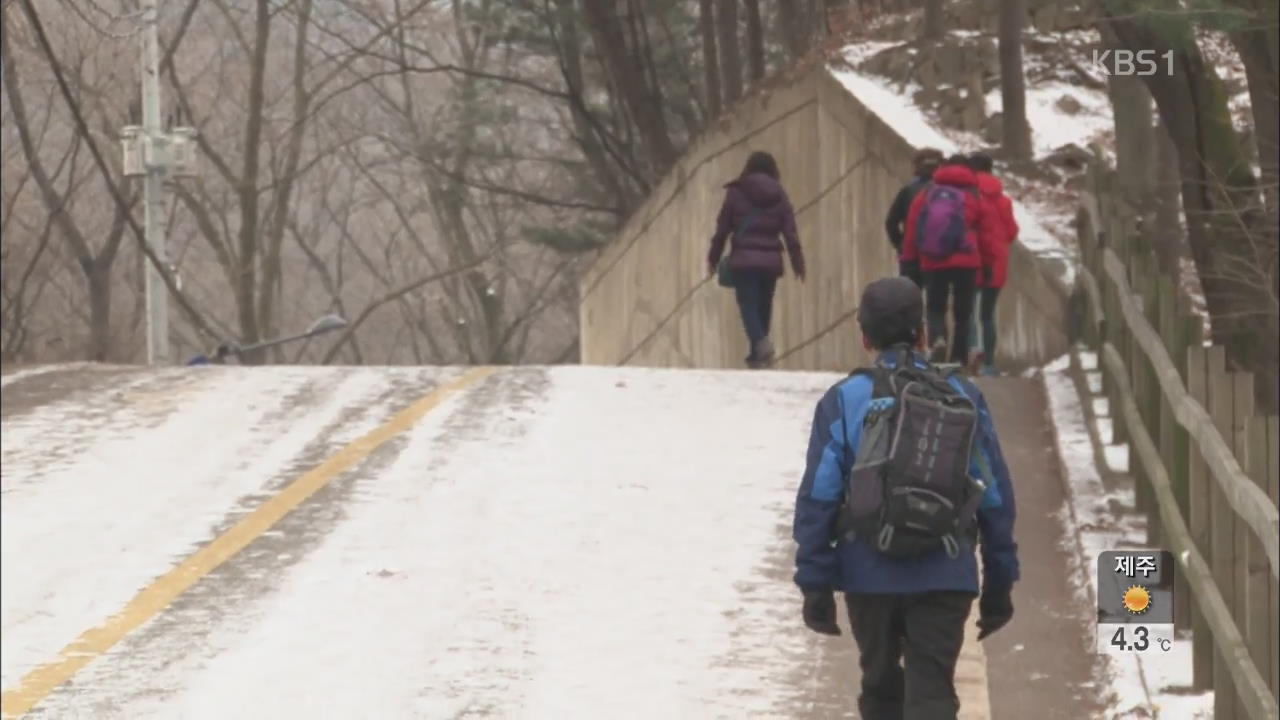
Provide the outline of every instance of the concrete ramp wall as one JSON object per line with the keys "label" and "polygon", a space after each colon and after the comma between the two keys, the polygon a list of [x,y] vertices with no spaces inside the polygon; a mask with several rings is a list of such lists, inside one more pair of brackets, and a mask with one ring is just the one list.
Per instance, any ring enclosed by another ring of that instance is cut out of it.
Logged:
{"label": "concrete ramp wall", "polygon": [[[847,370],[866,362],[854,315],[862,288],[873,279],[897,273],[896,260],[883,232],[883,218],[897,190],[910,174],[912,147],[820,67],[786,85],[751,98],[696,142],[583,277],[581,288],[581,363],[704,368],[741,367],[748,348],[731,290],[720,287],[707,275],[705,258],[726,183],[737,176],[750,151],[765,150],[777,156],[784,184],[795,208],[809,276],[803,285],[789,274],[779,285],[772,330],[781,368],[797,370]],[[1018,246],[1011,262],[1009,282],[999,302],[1000,360],[1012,365],[1041,364],[1065,351],[1066,292],[1028,251]]]}

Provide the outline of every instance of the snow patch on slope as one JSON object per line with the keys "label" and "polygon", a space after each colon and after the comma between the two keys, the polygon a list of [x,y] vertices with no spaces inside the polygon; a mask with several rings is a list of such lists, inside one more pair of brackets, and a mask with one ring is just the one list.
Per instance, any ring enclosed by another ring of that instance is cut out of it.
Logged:
{"label": "snow patch on slope", "polygon": [[[1063,82],[1028,83],[1026,94],[1027,121],[1031,127],[1034,151],[1037,156],[1047,155],[1063,145],[1072,144],[1087,148],[1090,143],[1107,137],[1113,129],[1110,101],[1105,92]],[[985,97],[988,115],[1001,112],[1003,106],[1000,88],[994,88]],[[1072,97],[1082,106],[1077,113],[1069,113],[1058,106],[1063,97]]]}

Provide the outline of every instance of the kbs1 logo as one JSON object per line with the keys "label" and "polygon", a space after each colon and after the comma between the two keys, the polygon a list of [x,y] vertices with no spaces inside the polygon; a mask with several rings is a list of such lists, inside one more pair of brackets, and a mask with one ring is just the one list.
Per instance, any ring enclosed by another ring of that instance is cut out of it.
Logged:
{"label": "kbs1 logo", "polygon": [[1100,51],[1096,49],[1093,52],[1093,64],[1107,76],[1153,76],[1163,71],[1171,77],[1174,73],[1173,64],[1174,54],[1172,50],[1159,54],[1154,50],[1144,50],[1134,51],[1126,49],[1111,49]]}

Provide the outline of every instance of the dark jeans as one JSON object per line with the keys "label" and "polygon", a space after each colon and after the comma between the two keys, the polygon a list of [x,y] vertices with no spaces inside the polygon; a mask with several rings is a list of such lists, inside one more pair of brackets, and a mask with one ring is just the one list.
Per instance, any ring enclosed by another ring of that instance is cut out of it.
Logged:
{"label": "dark jeans", "polygon": [[[981,288],[975,294],[975,300],[978,310],[977,315],[981,325],[981,345],[985,358],[985,362],[989,365],[994,362],[998,337],[995,316],[995,308],[1001,288]],[[978,341],[977,323],[971,323],[971,329],[969,341],[971,345]]]}
{"label": "dark jeans", "polygon": [[932,271],[926,274],[927,301],[927,328],[930,347],[940,338],[946,338],[946,316],[949,299],[952,307],[953,323],[953,336],[951,344],[950,361],[965,364],[968,360],[968,338],[976,285],[976,269],[944,269]]}
{"label": "dark jeans", "polygon": [[975,595],[971,593],[938,591],[903,595],[846,595],[853,633],[859,649],[862,684],[858,704],[862,720],[955,720],[960,706],[954,684],[955,668],[964,639],[964,625],[968,618]]}
{"label": "dark jeans", "polygon": [[772,273],[756,271],[740,271],[734,270],[734,288],[744,327],[750,343],[750,352],[754,355],[757,343],[769,335],[774,294],[778,277]]}
{"label": "dark jeans", "polygon": [[914,261],[909,262],[899,260],[899,274],[910,279],[923,289],[925,286],[925,279],[920,269],[918,262]]}

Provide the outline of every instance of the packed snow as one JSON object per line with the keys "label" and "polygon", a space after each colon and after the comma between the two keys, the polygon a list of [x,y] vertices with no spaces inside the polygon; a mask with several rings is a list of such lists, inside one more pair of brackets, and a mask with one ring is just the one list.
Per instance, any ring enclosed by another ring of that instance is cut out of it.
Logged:
{"label": "packed snow", "polygon": [[[453,397],[294,512],[39,704],[37,717],[458,717],[481,716],[562,717],[575,708],[612,718],[852,717],[856,667],[849,638],[825,639],[803,630],[791,570],[790,520],[814,404],[839,374],[708,372],[576,367],[508,369]],[[81,633],[102,623],[137,592],[306,470],[454,375],[453,369],[214,368],[148,373],[101,397],[53,402],[5,417],[3,454],[2,675],[6,690]],[[984,678],[982,652],[970,647],[958,672]],[[972,717],[981,717],[980,701],[966,701]]]}
{"label": "packed snow", "polygon": [[[1058,449],[1068,490],[1068,505],[1064,508],[1065,546],[1076,558],[1075,587],[1079,588],[1080,600],[1094,606],[1097,591],[1095,565],[1098,554],[1107,550],[1146,547],[1146,520],[1134,512],[1134,494],[1132,481],[1121,482],[1114,473],[1127,472],[1127,450],[1113,458],[1111,448],[1125,446],[1104,445],[1110,472],[1106,481],[1097,468],[1093,437],[1070,368],[1070,354],[1045,367],[1044,380],[1056,429]],[[1213,717],[1213,693],[1192,693],[1191,639],[1184,637],[1176,641],[1170,653],[1146,659],[1141,654],[1100,656],[1101,672],[1110,692],[1106,720],[1158,718],[1194,720]],[[1091,394],[1100,391],[1100,375],[1095,354],[1077,351]],[[1091,398],[1093,411],[1107,410],[1104,398]],[[1104,442],[1110,437],[1100,426],[1094,430]],[[1085,643],[1093,648],[1095,638],[1086,638]]]}
{"label": "packed snow", "polygon": [[[187,371],[170,369],[131,383],[101,401],[109,407],[87,407],[75,398],[5,420],[4,427],[0,557],[0,633],[5,638],[0,677],[6,689],[37,664],[53,659],[65,645],[125,605],[135,593],[208,540],[229,515],[247,512],[244,502],[295,470],[294,461],[332,425],[334,442],[347,442],[381,420],[379,415],[353,416],[351,410],[372,405],[396,375],[369,369],[334,372],[300,368],[248,374],[208,367],[195,380],[173,385]],[[317,384],[320,372],[328,382]]]}
{"label": "packed snow", "polygon": [[[1086,149],[1093,142],[1103,139],[1113,132],[1113,124],[1110,100],[1105,92],[1063,82],[1028,83],[1026,91],[1027,122],[1031,126],[1034,151],[1037,156],[1048,155],[1063,145],[1074,144]],[[990,91],[985,98],[988,114],[1002,112],[1002,92],[997,88]],[[1059,105],[1067,97],[1074,99],[1081,107],[1078,112],[1068,112]]]}
{"label": "packed snow", "polygon": [[[901,89],[896,88],[886,79],[855,70],[850,62],[850,66],[830,67],[829,72],[836,79],[869,110],[914,147],[933,147],[945,153],[962,152],[966,149],[938,130],[914,104],[910,98],[918,86],[913,84],[904,85]],[[848,56],[855,59],[861,56],[858,52]]]}

